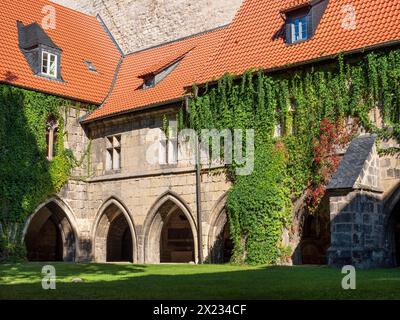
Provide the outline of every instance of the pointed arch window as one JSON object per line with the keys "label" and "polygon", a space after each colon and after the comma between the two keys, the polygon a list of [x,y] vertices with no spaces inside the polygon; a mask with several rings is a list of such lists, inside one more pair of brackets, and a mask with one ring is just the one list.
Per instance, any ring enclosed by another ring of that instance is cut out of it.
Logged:
{"label": "pointed arch window", "polygon": [[46,125],[46,136],[47,152],[47,156],[48,160],[52,160],[54,157],[56,153],[56,146],[58,138],[58,123],[56,119],[53,115],[51,115],[47,118]]}

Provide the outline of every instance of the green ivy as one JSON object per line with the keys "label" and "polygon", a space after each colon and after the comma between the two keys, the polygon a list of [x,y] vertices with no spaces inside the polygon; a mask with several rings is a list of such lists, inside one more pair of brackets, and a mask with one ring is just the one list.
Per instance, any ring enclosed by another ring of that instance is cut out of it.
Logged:
{"label": "green ivy", "polygon": [[233,187],[229,193],[227,205],[228,212],[230,212],[230,221],[235,251],[234,249],[233,262],[242,263],[245,261],[249,263],[261,263],[270,264],[275,262],[279,257],[279,253],[277,244],[281,236],[283,227],[286,225],[290,216],[290,190],[284,186],[287,178],[286,169],[286,164],[284,152],[275,147],[272,143],[268,143],[256,153],[255,158],[254,174],[246,176],[238,176]]}
{"label": "green ivy", "polygon": [[[17,88],[7,85],[0,85],[0,234],[0,260],[20,259],[25,257],[24,246],[21,239],[22,231],[28,215],[34,211],[37,206],[59,190],[68,181],[72,168],[77,164],[72,152],[64,148],[64,121],[62,112],[70,105],[69,101],[53,96]],[[46,128],[46,122],[50,114],[58,121],[58,140],[55,155],[52,161],[47,161]]]}
{"label": "green ivy", "polygon": [[[299,198],[308,186],[318,181],[318,177],[313,169],[313,141],[318,138],[321,120],[325,118],[333,121],[350,116],[358,118],[362,126],[371,132],[378,133],[380,137],[400,137],[400,49],[373,52],[357,58],[340,55],[336,62],[319,66],[307,67],[272,75],[261,72],[247,71],[239,80],[228,74],[219,79],[217,85],[206,87],[204,92],[192,100],[187,121],[191,127],[197,130],[205,128],[228,129],[255,129],[255,167],[252,176],[233,176],[233,186],[229,194],[227,204],[231,227],[231,236],[235,245],[233,261],[240,263],[274,263],[278,261],[281,247],[280,240],[282,229],[288,226],[291,202]],[[369,113],[375,106],[379,107],[384,118],[385,127],[380,129],[369,119]],[[272,136],[277,122],[282,126],[282,136],[276,139]]]}

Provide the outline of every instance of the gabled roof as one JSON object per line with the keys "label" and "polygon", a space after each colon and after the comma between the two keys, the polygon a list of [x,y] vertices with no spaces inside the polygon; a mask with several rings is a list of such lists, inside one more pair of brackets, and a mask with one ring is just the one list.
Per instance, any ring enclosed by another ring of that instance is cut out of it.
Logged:
{"label": "gabled roof", "polygon": [[306,4],[313,1],[297,0],[293,1],[283,0],[245,0],[235,17],[227,32],[225,40],[210,59],[205,68],[196,79],[196,83],[204,83],[220,77],[226,72],[238,75],[251,68],[257,68],[271,70],[299,63],[308,62],[340,53],[373,46],[377,44],[389,43],[400,39],[400,1],[394,0],[330,0],[326,10],[312,39],[292,45],[287,45],[284,40],[284,18],[281,12],[297,6]]}
{"label": "gabled roof", "polygon": [[[113,89],[110,95],[103,105],[86,118],[85,122],[135,110],[157,104],[167,103],[173,101],[184,98],[185,92],[185,88],[193,84],[198,71],[204,68],[207,61],[210,56],[214,51],[217,45],[224,37],[226,27],[222,27],[217,29],[189,37],[128,55],[124,59],[121,66]],[[143,75],[160,72],[175,62],[179,63],[171,73],[154,87],[143,90],[141,88],[144,82]]]}
{"label": "gabled roof", "polygon": [[[371,163],[369,163],[368,159],[371,155],[377,139],[377,135],[364,135],[353,139],[346,152],[337,170],[327,188],[329,190],[352,189],[371,189],[366,186],[372,182],[365,181],[368,176],[367,172]],[[378,182],[376,181],[374,190],[378,192]]]}
{"label": "gabled roof", "polygon": [[[251,68],[274,70],[302,63],[307,63],[334,56],[341,52],[347,52],[375,46],[396,43],[400,40],[400,1],[390,0],[330,0],[326,10],[314,35],[310,40],[288,46],[284,40],[284,13],[298,7],[315,3],[322,0],[245,0],[231,25],[134,53],[123,57],[102,23],[95,18],[64,7],[47,0],[1,0],[0,21],[0,82],[96,104],[104,103],[84,121],[88,121],[183,99],[188,87],[195,83],[201,84],[218,78],[227,72],[239,75]],[[17,23],[19,19],[33,36],[31,40],[54,44],[62,50],[61,65],[63,82],[46,79],[34,75],[18,44],[18,32]],[[34,23],[40,24],[47,14],[44,9],[49,5],[56,9],[56,28],[45,30],[45,35],[40,33]],[[145,76],[161,73],[172,64],[177,66],[166,77],[152,88],[141,90]],[[88,60],[92,62],[97,72],[90,71],[87,65]]]}
{"label": "gabled roof", "polygon": [[193,48],[189,49],[190,50],[185,49],[181,54],[173,53],[170,57],[166,57],[166,58],[150,66],[142,72],[139,76],[140,77],[144,77],[150,75],[155,75],[161,72],[170,66],[181,60],[186,54],[190,52]]}
{"label": "gabled roof", "polygon": [[297,9],[300,8],[311,5],[313,2],[318,1],[322,1],[320,0],[293,0],[295,1],[290,1],[284,6],[286,7],[281,8],[280,12],[284,13],[292,11]]}
{"label": "gabled roof", "polygon": [[[64,7],[46,0],[1,0],[0,21],[0,83],[6,83],[47,93],[100,105],[109,92],[120,57],[120,53],[107,32],[96,18]],[[28,63],[19,47],[17,21],[21,21],[26,26],[30,25],[27,30],[34,36],[28,40],[35,41],[48,41],[34,23],[41,24],[47,14],[45,6],[51,6],[55,8],[55,29],[44,30],[54,44],[62,50],[61,63],[63,82],[45,79],[34,75]],[[92,61],[98,72],[90,72],[85,63],[86,59]]]}

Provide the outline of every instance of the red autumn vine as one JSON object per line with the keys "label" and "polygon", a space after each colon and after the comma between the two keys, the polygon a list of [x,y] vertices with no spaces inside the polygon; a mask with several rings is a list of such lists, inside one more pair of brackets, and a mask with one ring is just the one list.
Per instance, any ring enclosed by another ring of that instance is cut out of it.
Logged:
{"label": "red autumn vine", "polygon": [[314,156],[313,160],[314,174],[314,180],[308,194],[308,204],[310,211],[315,211],[326,192],[326,188],[337,169],[340,163],[341,157],[338,151],[346,147],[350,142],[352,138],[358,129],[358,121],[353,121],[350,125],[346,125],[344,119],[340,119],[334,122],[325,117],[320,124],[320,130],[319,137],[313,141],[313,152]]}

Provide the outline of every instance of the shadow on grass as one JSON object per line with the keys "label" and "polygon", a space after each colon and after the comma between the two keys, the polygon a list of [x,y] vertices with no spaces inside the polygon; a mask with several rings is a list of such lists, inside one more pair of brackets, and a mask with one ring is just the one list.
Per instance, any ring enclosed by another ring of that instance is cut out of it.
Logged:
{"label": "shadow on grass", "polygon": [[[0,265],[0,299],[159,299],[163,300],[174,299],[180,300],[195,299],[203,300],[208,299],[304,299],[400,299],[400,273],[398,269],[362,271],[357,271],[357,290],[345,290],[341,288],[342,275],[339,269],[335,269],[324,267],[242,267],[226,265],[152,265],[112,264],[73,264],[55,263],[57,274],[57,290],[42,290],[41,285],[41,276],[40,272],[42,264]],[[84,283],[70,283],[75,276],[83,279]]]}

